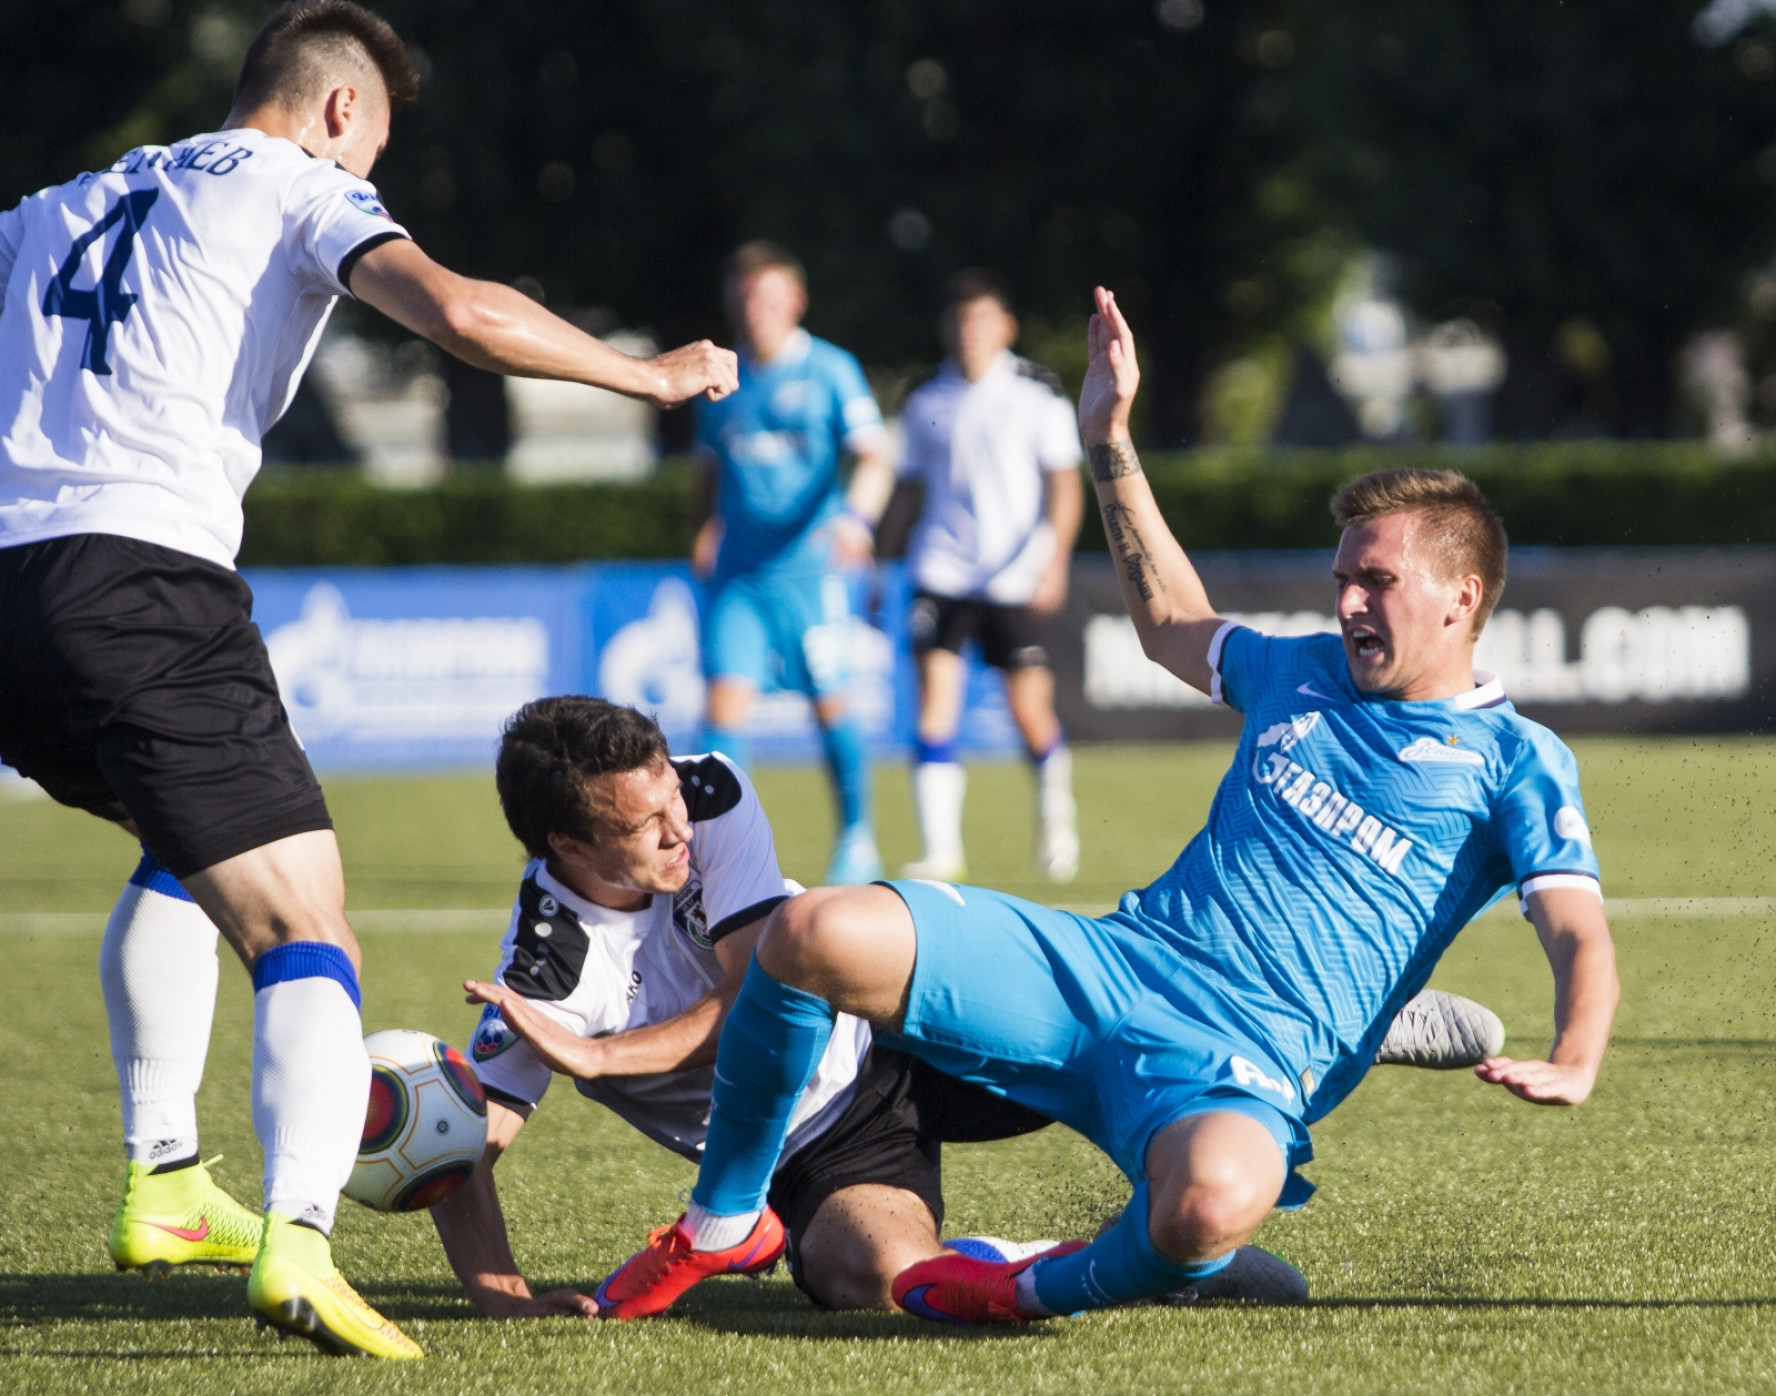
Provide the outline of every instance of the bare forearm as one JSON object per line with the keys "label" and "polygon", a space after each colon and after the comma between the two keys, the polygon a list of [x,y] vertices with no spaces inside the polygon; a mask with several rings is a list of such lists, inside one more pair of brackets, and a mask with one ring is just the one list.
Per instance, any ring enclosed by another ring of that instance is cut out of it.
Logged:
{"label": "bare forearm", "polygon": [[1044,475],[1047,520],[1055,538],[1055,556],[1064,558],[1070,555],[1076,542],[1084,511],[1084,494],[1078,471],[1049,472]]}
{"label": "bare forearm", "polygon": [[693,535],[709,522],[713,514],[717,488],[719,467],[713,464],[698,465],[693,475],[689,507],[689,525]]}
{"label": "bare forearm", "polygon": [[1125,604],[1147,656],[1199,690],[1207,691],[1212,680],[1206,656],[1219,620],[1198,576],[1161,515],[1132,444],[1125,440],[1092,446],[1088,454],[1108,543],[1115,561]]}
{"label": "bare forearm", "polygon": [[492,1174],[492,1156],[485,1156],[467,1182],[431,1211],[450,1265],[476,1308],[486,1316],[500,1317],[532,1297],[529,1287],[519,1270],[512,1251]]}
{"label": "bare forearm", "polygon": [[1571,945],[1557,945],[1554,958],[1556,986],[1555,1016],[1556,1038],[1548,1060],[1558,1065],[1582,1068],[1595,1074],[1602,1065],[1620,992],[1612,943],[1606,938],[1588,938]]}
{"label": "bare forearm", "polygon": [[466,280],[452,314],[438,317],[427,337],[454,355],[478,367],[506,375],[566,380],[610,389],[631,396],[650,396],[663,387],[644,360],[630,357],[541,308],[519,292],[498,283]]}
{"label": "bare forearm", "polygon": [[738,976],[715,989],[681,1013],[662,1022],[593,1040],[597,1051],[596,1076],[648,1075],[691,1070],[714,1063],[723,1021],[740,987]]}
{"label": "bare forearm", "polygon": [[897,481],[885,450],[873,450],[859,455],[846,495],[847,508],[872,526],[879,523]]}

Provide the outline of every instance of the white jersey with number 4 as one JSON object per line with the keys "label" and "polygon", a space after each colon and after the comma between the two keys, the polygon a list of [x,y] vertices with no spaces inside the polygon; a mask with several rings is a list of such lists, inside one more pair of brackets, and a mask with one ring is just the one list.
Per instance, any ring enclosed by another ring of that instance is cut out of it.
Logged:
{"label": "white jersey with number 4", "polygon": [[114,534],[158,544],[231,568],[242,537],[241,498],[260,466],[262,434],[286,411],[355,260],[380,242],[407,234],[389,218],[371,184],[283,139],[242,128],[129,152],[109,168],[39,192],[0,217],[0,548],[78,533]]}

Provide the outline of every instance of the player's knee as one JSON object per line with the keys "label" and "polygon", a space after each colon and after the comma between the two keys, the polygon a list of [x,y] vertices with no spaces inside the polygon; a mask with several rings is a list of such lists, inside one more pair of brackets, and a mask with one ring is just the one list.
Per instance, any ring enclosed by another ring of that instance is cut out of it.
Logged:
{"label": "player's knee", "polygon": [[1149,1215],[1149,1235],[1156,1250],[1170,1259],[1183,1263],[1212,1257],[1246,1241],[1263,1221],[1275,1200],[1275,1190],[1267,1180],[1236,1176],[1219,1179],[1193,1181],[1169,1205],[1156,1202]]}
{"label": "player's knee", "polygon": [[849,918],[844,904],[848,889],[829,888],[810,891],[795,897],[777,909],[758,944],[756,954],[760,966],[778,980],[795,987],[806,987],[834,966],[845,936],[845,926]]}

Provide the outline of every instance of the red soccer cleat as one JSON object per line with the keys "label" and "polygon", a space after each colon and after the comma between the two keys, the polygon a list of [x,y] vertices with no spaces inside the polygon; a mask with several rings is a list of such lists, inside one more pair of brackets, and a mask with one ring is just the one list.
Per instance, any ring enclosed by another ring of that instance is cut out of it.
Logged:
{"label": "red soccer cleat", "polygon": [[956,1324],[1027,1323],[1042,1316],[1021,1312],[1016,1303],[1016,1277],[1042,1257],[1071,1254],[1089,1244],[1082,1240],[1064,1242],[1038,1255],[1014,1261],[994,1261],[948,1251],[907,1268],[892,1283],[893,1300],[906,1312],[933,1321]]}
{"label": "red soccer cleat", "polygon": [[724,1250],[694,1251],[681,1217],[677,1223],[651,1231],[646,1246],[605,1279],[594,1294],[600,1317],[624,1320],[657,1315],[665,1311],[685,1292],[706,1277],[729,1274],[751,1275],[767,1270],[783,1255],[785,1231],[777,1215],[767,1206],[750,1234],[740,1243]]}

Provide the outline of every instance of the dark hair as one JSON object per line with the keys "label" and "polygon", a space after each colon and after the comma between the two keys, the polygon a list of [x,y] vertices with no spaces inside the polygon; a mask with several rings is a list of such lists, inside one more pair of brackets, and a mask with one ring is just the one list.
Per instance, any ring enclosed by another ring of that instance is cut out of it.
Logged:
{"label": "dark hair", "polygon": [[949,311],[982,299],[994,299],[1006,314],[1015,314],[1015,308],[1008,282],[1001,273],[987,268],[968,268],[955,273],[945,282],[944,309]]}
{"label": "dark hair", "polygon": [[1504,527],[1475,482],[1454,470],[1390,469],[1370,473],[1349,481],[1334,494],[1330,508],[1341,529],[1399,512],[1414,512],[1422,518],[1422,537],[1451,577],[1478,575],[1482,581],[1483,593],[1472,632],[1478,637],[1503,592],[1506,576],[1508,545]]}
{"label": "dark hair", "polygon": [[245,55],[233,99],[237,110],[250,110],[275,101],[296,106],[318,95],[317,88],[331,76],[335,65],[369,62],[379,71],[393,112],[415,99],[420,81],[397,34],[385,20],[349,0],[289,0],[266,21]]}
{"label": "dark hair", "polygon": [[727,259],[724,272],[724,282],[729,284],[756,273],[773,269],[783,271],[802,289],[806,290],[806,271],[800,260],[786,248],[776,242],[756,238],[743,244]]}
{"label": "dark hair", "polygon": [[533,700],[506,721],[496,763],[496,787],[508,827],[534,858],[550,858],[549,835],[556,833],[595,842],[594,821],[586,783],[598,776],[650,767],[668,758],[668,744],[655,720],[633,709],[593,697],[570,695]]}

